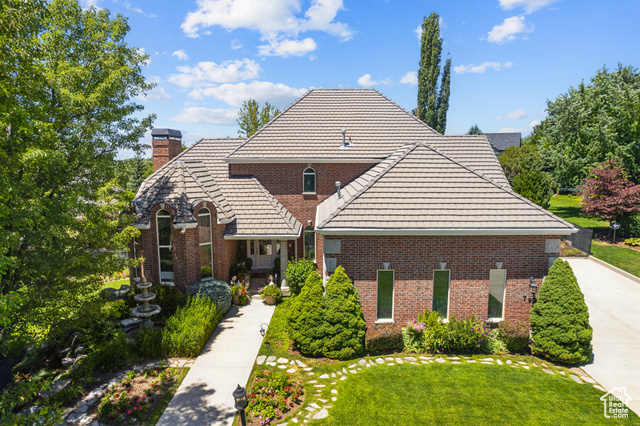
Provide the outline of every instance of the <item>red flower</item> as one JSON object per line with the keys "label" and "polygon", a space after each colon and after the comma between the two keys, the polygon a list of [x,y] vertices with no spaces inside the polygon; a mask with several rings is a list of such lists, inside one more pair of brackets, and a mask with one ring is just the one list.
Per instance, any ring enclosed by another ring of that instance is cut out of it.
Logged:
{"label": "red flower", "polygon": [[128,414],[130,415],[132,411],[130,410],[128,410],[127,413]]}

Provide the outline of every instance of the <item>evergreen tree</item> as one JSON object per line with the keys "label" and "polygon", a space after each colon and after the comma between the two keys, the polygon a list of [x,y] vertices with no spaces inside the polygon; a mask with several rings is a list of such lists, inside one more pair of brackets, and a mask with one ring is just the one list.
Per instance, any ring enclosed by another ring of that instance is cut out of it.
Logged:
{"label": "evergreen tree", "polygon": [[478,126],[479,125],[475,124],[471,126],[469,130],[466,134],[469,135],[482,135],[484,134]]}
{"label": "evergreen tree", "polygon": [[321,356],[324,339],[324,291],[322,279],[318,273],[314,270],[308,277],[299,295],[293,299],[292,303],[287,315],[287,320],[289,336],[294,342],[301,353],[314,356]]}
{"label": "evergreen tree", "polygon": [[152,161],[144,158],[143,159],[142,150],[136,150],[135,156],[127,162],[127,184],[126,188],[130,191],[135,194],[138,190],[141,184],[153,171]]}
{"label": "evergreen tree", "polygon": [[590,361],[592,356],[592,329],[589,323],[588,309],[576,278],[568,262],[558,258],[550,268],[549,273],[541,287],[538,300],[531,309],[530,322],[532,330],[532,353],[540,355],[552,361],[570,364],[584,363]]}
{"label": "evergreen tree", "polygon": [[539,156],[535,145],[529,144],[518,147],[510,147],[506,149],[504,153],[500,155],[498,159],[503,170],[514,192],[519,194],[544,208],[548,208],[551,197],[554,191],[554,186],[550,174],[544,171],[542,161]]}
{"label": "evergreen tree", "polygon": [[444,68],[439,90],[438,85],[441,67],[441,56],[443,39],[440,35],[439,15],[434,12],[424,19],[422,26],[421,47],[421,54],[418,73],[418,96],[417,117],[438,132],[444,134],[446,127],[446,117],[449,104],[451,60],[447,59]]}
{"label": "evergreen tree", "polygon": [[266,102],[263,108],[260,108],[258,102],[253,99],[248,100],[243,102],[242,106],[238,113],[238,117],[237,122],[240,127],[237,133],[244,137],[250,137],[257,131],[278,115],[281,112],[276,108],[267,102]]}
{"label": "evergreen tree", "polygon": [[344,269],[340,265],[327,282],[325,300],[324,331],[325,335],[323,349],[323,353],[326,357],[342,359],[350,358],[363,352],[365,348],[366,323],[363,314],[360,300],[357,291],[346,274]]}

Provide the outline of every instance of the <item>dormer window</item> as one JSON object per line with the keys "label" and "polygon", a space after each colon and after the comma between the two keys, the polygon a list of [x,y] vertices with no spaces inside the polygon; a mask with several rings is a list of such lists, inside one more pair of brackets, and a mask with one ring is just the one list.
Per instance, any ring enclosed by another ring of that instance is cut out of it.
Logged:
{"label": "dormer window", "polygon": [[310,194],[316,194],[316,174],[314,168],[306,168],[303,173],[303,193]]}

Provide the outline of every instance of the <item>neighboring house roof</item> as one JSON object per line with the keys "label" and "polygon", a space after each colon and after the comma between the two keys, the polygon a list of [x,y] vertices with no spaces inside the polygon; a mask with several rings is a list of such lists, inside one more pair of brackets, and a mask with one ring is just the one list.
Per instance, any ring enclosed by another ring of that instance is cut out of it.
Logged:
{"label": "neighboring house roof", "polygon": [[325,199],[317,206],[316,229],[320,234],[325,234],[426,235],[476,235],[525,234],[556,235],[576,232],[572,225],[506,188],[501,186],[466,167],[459,162],[423,142],[418,142],[401,148],[377,165],[341,189],[341,198],[336,193]]}
{"label": "neighboring house roof", "polygon": [[488,139],[491,145],[498,151],[503,152],[509,147],[515,146],[518,147],[521,145],[521,133],[486,133],[484,134]]}
{"label": "neighboring house roof", "polygon": [[[296,162],[362,162],[378,163],[402,146],[419,141],[425,142],[502,185],[509,184],[485,136],[443,136],[374,89],[313,89],[295,102],[265,126],[231,152],[225,160],[230,163],[271,162],[287,163]],[[344,149],[342,129],[346,130],[346,141],[352,144]]]}
{"label": "neighboring house roof", "polygon": [[[211,196],[206,199],[214,204],[219,217],[219,223],[228,223],[225,229],[225,238],[269,237],[274,238],[296,238],[301,234],[302,225],[252,176],[229,178],[228,164],[224,163],[223,158],[243,141],[243,139],[204,139],[199,141],[156,172],[144,182],[134,202],[140,212],[138,223],[149,223],[148,211],[151,206],[172,199],[175,184],[180,182],[179,176],[169,171],[178,168],[184,176],[197,176],[199,181],[210,188],[210,194],[219,194],[218,198]],[[183,196],[184,201],[177,205],[179,209],[173,222],[186,215],[184,211],[192,210],[193,196],[199,195],[201,200],[203,195],[192,191]],[[232,220],[220,221],[221,216]],[[194,187],[192,183],[184,187]]]}

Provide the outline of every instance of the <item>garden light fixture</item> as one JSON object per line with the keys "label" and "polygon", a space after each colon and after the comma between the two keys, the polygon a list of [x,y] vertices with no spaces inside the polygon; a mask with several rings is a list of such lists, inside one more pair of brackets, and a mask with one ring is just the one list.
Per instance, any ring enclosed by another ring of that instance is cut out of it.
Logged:
{"label": "garden light fixture", "polygon": [[268,324],[264,323],[260,324],[260,333],[262,337],[264,337],[266,332],[266,328],[268,328]]}
{"label": "garden light fixture", "polygon": [[244,411],[248,405],[247,403],[246,392],[245,388],[238,384],[237,388],[233,391],[233,396],[235,403],[234,405],[236,409],[240,411],[241,422],[242,426],[246,426],[245,412]]}

